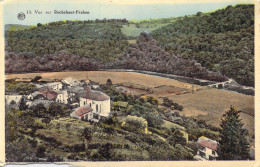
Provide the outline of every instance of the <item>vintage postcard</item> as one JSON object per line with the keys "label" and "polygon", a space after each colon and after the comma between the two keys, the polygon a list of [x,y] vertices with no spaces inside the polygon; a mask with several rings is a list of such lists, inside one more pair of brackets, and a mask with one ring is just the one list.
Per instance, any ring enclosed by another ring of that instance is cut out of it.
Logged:
{"label": "vintage postcard", "polygon": [[160,166],[259,166],[259,132],[258,93],[259,88],[257,59],[259,30],[259,2],[251,0],[218,1],[122,0],[104,0],[100,1],[80,0],[37,1],[27,0],[7,0],[1,2],[1,25],[2,29],[1,44],[1,122],[1,163],[7,166],[26,164],[30,166],[107,166]]}

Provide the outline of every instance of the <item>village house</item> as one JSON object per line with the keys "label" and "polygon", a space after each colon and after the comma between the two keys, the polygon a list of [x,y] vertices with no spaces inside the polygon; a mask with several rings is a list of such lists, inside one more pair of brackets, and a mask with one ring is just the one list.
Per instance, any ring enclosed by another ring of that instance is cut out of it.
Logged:
{"label": "village house", "polygon": [[80,82],[72,78],[67,78],[63,80],[62,79],[62,83],[66,86],[65,87],[71,88],[69,87],[78,86],[80,85]]}
{"label": "village house", "polygon": [[42,94],[43,95],[45,99],[53,101],[55,101],[56,97],[57,97],[57,93],[55,91],[47,89],[43,89],[45,90],[39,90],[40,94]]}
{"label": "village house", "polygon": [[218,146],[218,145],[217,141],[209,139],[209,138],[202,136],[198,139],[199,148],[197,154],[197,156],[195,156],[195,159],[200,160],[216,160],[216,159],[218,156],[217,152]]}
{"label": "village house", "polygon": [[20,102],[23,97],[23,95],[5,95],[5,101],[6,105],[10,107],[11,108],[16,108],[16,110],[19,106]]}
{"label": "village house", "polygon": [[63,86],[61,82],[51,82],[53,83],[48,83],[43,85],[46,86],[46,87],[51,89],[54,90],[62,90]]}
{"label": "village house", "polygon": [[38,99],[45,99],[45,98],[39,91],[35,91],[37,92],[34,92],[28,95],[27,98],[27,99],[32,101]]}
{"label": "village house", "polygon": [[93,117],[93,111],[92,113],[93,109],[88,105],[80,107],[79,107],[75,109],[75,111],[70,114],[71,117],[87,121],[90,121]]}
{"label": "village house", "polygon": [[79,99],[80,107],[84,106],[88,106],[92,108],[92,114],[89,119],[90,120],[97,122],[103,117],[104,118],[108,118],[110,115],[110,97],[103,93],[103,92],[91,90],[91,88],[88,84],[88,86],[86,86],[84,92],[79,95]]}
{"label": "village house", "polygon": [[67,90],[62,90],[64,91],[55,91],[57,94],[57,96],[55,100],[56,102],[61,103],[68,104],[69,102],[68,98],[69,100],[69,96]]}

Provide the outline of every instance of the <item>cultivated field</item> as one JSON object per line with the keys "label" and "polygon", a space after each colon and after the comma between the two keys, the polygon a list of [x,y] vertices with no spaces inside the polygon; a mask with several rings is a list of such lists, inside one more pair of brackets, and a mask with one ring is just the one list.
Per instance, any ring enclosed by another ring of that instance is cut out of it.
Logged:
{"label": "cultivated field", "polygon": [[[238,110],[242,111],[241,115],[244,125],[250,132],[250,138],[254,133],[254,96],[250,96],[228,91],[225,90],[215,89],[214,88],[210,89],[206,87],[195,85],[185,83],[170,79],[138,73],[122,72],[94,71],[90,72],[81,72],[64,72],[42,73],[15,74],[7,75],[6,78],[8,79],[17,77],[18,78],[33,78],[38,75],[42,76],[44,80],[63,79],[68,77],[72,77],[79,80],[85,80],[87,75],[89,79],[101,83],[101,84],[106,83],[107,79],[112,79],[113,84],[126,83],[130,83],[138,85],[142,85],[147,88],[158,90],[158,87],[163,89],[163,95],[184,106],[183,111],[179,113],[189,116],[197,117],[204,120],[209,124],[217,126],[219,125],[222,114],[229,109],[231,105],[236,106]],[[175,88],[180,91],[187,90],[186,93],[181,93],[178,95],[173,94],[172,90],[168,88]],[[158,91],[154,91],[151,95],[159,99],[160,102],[162,102],[162,98],[158,98],[162,95]],[[198,91],[192,92],[192,88]]]}

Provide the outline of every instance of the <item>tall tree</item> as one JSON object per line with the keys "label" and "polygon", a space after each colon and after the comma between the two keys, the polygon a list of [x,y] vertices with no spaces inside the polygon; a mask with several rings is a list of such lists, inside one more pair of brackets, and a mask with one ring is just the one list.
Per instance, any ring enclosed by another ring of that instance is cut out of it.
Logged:
{"label": "tall tree", "polygon": [[27,106],[26,103],[24,99],[24,97],[23,97],[20,102],[19,106],[19,110],[26,110],[28,108],[28,104]]}
{"label": "tall tree", "polygon": [[231,106],[229,110],[224,114],[220,125],[221,126],[220,135],[220,142],[219,140],[220,148],[220,159],[225,160],[244,160],[249,158],[249,143],[247,139],[248,134],[247,130],[243,128],[243,124],[241,121],[239,113],[242,112],[237,110],[234,106]]}

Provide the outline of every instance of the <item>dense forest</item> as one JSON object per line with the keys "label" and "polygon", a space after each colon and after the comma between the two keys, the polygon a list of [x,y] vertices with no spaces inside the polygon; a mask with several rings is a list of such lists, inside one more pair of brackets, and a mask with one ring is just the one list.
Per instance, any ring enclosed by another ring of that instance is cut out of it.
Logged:
{"label": "dense forest", "polygon": [[56,71],[75,70],[86,70],[84,71],[96,70],[100,69],[100,63],[93,59],[92,59],[81,57],[77,55],[72,55],[67,53],[63,51],[60,52],[52,54],[46,54],[42,56],[37,56],[33,53],[23,52],[18,54],[16,53],[10,52],[5,54],[5,71],[8,73],[19,73],[23,72],[42,71],[48,71],[52,72]]}
{"label": "dense forest", "polygon": [[125,52],[123,56],[107,65],[109,69],[110,68],[134,69],[138,70],[153,71],[157,72],[173,74],[183,76],[210,80],[217,81],[225,81],[227,78],[222,75],[218,72],[211,72],[194,61],[190,61],[179,56],[173,55],[164,51],[150,35],[143,32],[138,39],[136,44],[131,44]]}
{"label": "dense forest", "polygon": [[88,58],[94,58],[99,61],[104,62],[110,61],[117,57],[119,57],[124,50],[127,45],[126,36],[121,32],[120,28],[123,22],[121,20],[112,22],[108,21],[101,22],[97,20],[92,22],[80,22],[74,21],[66,22],[50,23],[47,25],[43,25],[39,24],[35,27],[31,29],[26,29],[22,31],[9,31],[8,38],[8,44],[7,51],[18,52],[33,52],[38,56],[42,56],[45,54],[53,54],[60,51],[65,50],[69,53],[79,55]]}
{"label": "dense forest", "polygon": [[207,68],[215,71],[219,71],[225,75],[234,79],[239,83],[249,86],[254,86],[254,5],[237,5],[233,7],[230,6],[212,13],[203,13],[199,12],[195,15],[190,17],[185,16],[182,20],[178,20],[168,25],[158,29],[152,32],[152,36],[156,39],[165,50],[171,53],[179,54],[183,57],[195,60]]}
{"label": "dense forest", "polygon": [[[13,73],[40,71],[84,70],[96,69],[95,70],[105,67],[110,68],[127,68],[154,71],[218,81],[226,80],[224,76],[235,79],[239,83],[248,86],[254,86],[254,5],[236,5],[221,9],[211,13],[203,13],[199,12],[194,15],[175,18],[155,19],[136,21],[128,21],[125,19],[112,19],[76,21],[61,21],[49,23],[43,25],[39,23],[35,27],[20,29],[16,29],[9,25],[6,49],[6,73]],[[153,39],[148,38],[144,41],[138,37],[138,32],[149,31]],[[64,58],[60,55],[64,54],[71,58]],[[74,60],[76,63],[66,62]],[[30,57],[23,55],[34,55]],[[79,62],[80,66],[75,66]],[[136,39],[139,43],[135,44]],[[53,54],[54,58],[50,58]],[[131,57],[131,61],[127,59]],[[36,67],[40,64],[39,68]]]}

